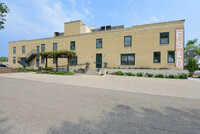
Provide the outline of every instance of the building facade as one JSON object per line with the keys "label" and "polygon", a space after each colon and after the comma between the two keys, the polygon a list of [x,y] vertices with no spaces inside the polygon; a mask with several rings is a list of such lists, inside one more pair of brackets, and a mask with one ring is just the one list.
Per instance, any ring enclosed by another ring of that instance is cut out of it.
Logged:
{"label": "building facade", "polygon": [[[94,27],[90,27],[85,24],[80,20],[78,21],[68,22],[64,24],[64,33],[55,32],[54,37],[41,39],[29,40],[15,41],[9,43],[9,63],[10,67],[45,67],[45,62],[44,58],[37,56],[37,53],[47,51],[66,49],[71,50],[76,52],[77,56],[78,57],[74,57],[70,63],[77,67],[84,64],[88,62],[90,68],[137,68],[168,69],[183,69],[184,56],[183,52],[184,48],[184,20],[165,22],[134,26],[125,29],[123,25],[117,26],[103,26],[100,28],[95,29]],[[59,66],[67,66],[67,59],[58,59]],[[55,67],[55,59],[48,59],[48,66]]]}

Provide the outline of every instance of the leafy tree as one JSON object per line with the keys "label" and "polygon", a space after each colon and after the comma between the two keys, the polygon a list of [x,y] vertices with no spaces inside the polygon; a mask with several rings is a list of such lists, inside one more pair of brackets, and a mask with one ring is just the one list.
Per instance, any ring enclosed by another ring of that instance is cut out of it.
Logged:
{"label": "leafy tree", "polygon": [[194,73],[199,67],[197,60],[193,57],[190,57],[188,60],[187,66],[186,66],[188,71],[189,71],[190,74],[188,75],[193,76]]}
{"label": "leafy tree", "polygon": [[0,57],[0,62],[8,62],[8,58],[6,57]]}
{"label": "leafy tree", "polygon": [[0,29],[4,29],[4,26],[2,25],[6,24],[4,22],[6,21],[5,17],[7,16],[5,14],[9,12],[9,10],[7,6],[3,3],[0,3]]}
{"label": "leafy tree", "polygon": [[188,41],[185,48],[186,52],[191,49],[194,49],[194,52],[200,54],[200,44],[198,45],[197,46],[197,41],[199,40],[195,39],[192,39],[194,40],[188,40]]}

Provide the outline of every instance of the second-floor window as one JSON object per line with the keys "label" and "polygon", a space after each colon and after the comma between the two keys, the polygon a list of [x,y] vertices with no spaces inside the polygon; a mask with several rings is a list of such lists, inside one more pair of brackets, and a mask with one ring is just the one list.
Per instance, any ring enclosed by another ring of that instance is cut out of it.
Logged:
{"label": "second-floor window", "polygon": [[160,44],[169,44],[169,32],[164,32],[166,33],[160,33]]}
{"label": "second-floor window", "polygon": [[53,43],[53,51],[56,51],[57,49],[57,43]]}
{"label": "second-floor window", "polygon": [[124,47],[131,47],[132,45],[132,36],[125,36],[124,39]]}
{"label": "second-floor window", "polygon": [[25,46],[22,46],[22,53],[25,53]]}
{"label": "second-floor window", "polygon": [[70,44],[70,50],[75,50],[75,41],[71,41]]}
{"label": "second-floor window", "polygon": [[97,50],[98,48],[102,48],[102,39],[96,39],[96,46]]}
{"label": "second-floor window", "polygon": [[41,52],[45,52],[45,44],[42,44],[41,47]]}
{"label": "second-floor window", "polygon": [[16,54],[16,47],[13,47],[13,54]]}

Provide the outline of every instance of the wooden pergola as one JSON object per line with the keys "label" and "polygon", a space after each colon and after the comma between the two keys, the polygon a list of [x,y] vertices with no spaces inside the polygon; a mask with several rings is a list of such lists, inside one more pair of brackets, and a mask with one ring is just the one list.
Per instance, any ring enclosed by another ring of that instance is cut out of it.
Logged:
{"label": "wooden pergola", "polygon": [[76,57],[76,53],[74,51],[68,50],[59,50],[57,51],[42,52],[37,55],[40,56],[44,57],[46,62],[45,63],[45,69],[47,69],[47,63],[48,65],[47,61],[48,63],[48,58],[54,58],[56,61],[56,73],[58,70],[58,58],[67,58],[68,62],[67,67],[67,71],[69,71],[69,67],[70,59],[74,57],[75,55]]}

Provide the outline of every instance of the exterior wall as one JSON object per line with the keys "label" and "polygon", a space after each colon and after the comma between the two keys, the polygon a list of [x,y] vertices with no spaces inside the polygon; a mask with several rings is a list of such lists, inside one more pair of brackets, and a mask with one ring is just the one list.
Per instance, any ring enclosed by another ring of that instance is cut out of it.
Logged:
{"label": "exterior wall", "polygon": [[[70,41],[76,41],[76,47],[75,51],[78,56],[78,64],[89,62],[92,69],[96,67],[96,53],[102,53],[102,62],[108,62],[108,67],[123,68],[161,68],[176,69],[176,63],[168,63],[168,51],[176,51],[175,44],[176,44],[175,37],[175,30],[178,28],[184,28],[184,21],[175,21],[171,22],[152,24],[147,25],[135,26],[129,28],[113,30],[109,31],[103,31],[91,33],[79,34],[74,33],[74,35],[67,36],[69,31],[62,37],[48,38],[35,40],[12,42],[9,43],[9,65],[12,67],[21,67],[21,65],[16,62],[16,64],[12,63],[13,56],[20,57],[25,57],[32,49],[36,49],[37,46],[40,46],[41,51],[41,44],[45,44],[45,51],[53,51],[53,43],[57,43],[58,50],[63,49],[70,49]],[[130,53],[135,53],[135,65],[131,65],[129,66],[125,65],[121,65],[121,54],[127,54]],[[169,31],[169,44],[165,45],[160,45],[160,33]],[[153,63],[153,52],[157,52],[157,51],[161,52],[161,63]],[[124,47],[124,36],[132,36],[132,47]],[[96,39],[102,38],[102,49],[96,49]],[[68,64],[66,59],[59,59],[58,63],[60,67]],[[56,66],[53,63],[53,59],[48,59],[48,66]],[[31,63],[31,67],[36,67],[36,57]],[[26,46],[26,53],[22,55],[22,46]],[[16,54],[13,54],[13,47],[16,47]],[[46,66],[43,64],[41,64],[41,58],[40,60],[40,66]],[[77,22],[73,26],[78,25],[79,22]],[[78,31],[78,28],[73,28],[77,31]],[[67,28],[65,27],[65,33]]]}
{"label": "exterior wall", "polygon": [[68,22],[64,24],[64,36],[75,35],[76,34],[80,34],[80,30],[81,31],[80,27],[82,23],[81,21],[74,21],[72,22]]}

